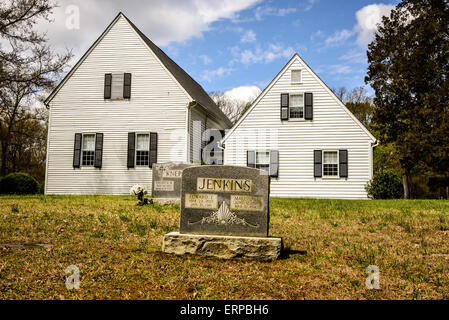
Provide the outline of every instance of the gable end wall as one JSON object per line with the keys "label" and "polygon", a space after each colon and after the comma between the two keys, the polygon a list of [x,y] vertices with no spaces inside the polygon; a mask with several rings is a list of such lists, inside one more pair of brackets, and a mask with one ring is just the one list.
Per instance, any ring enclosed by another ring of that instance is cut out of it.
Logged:
{"label": "gable end wall", "polygon": [[[273,149],[279,151],[279,177],[271,180],[271,196],[280,197],[363,199],[367,198],[364,187],[372,175],[372,139],[336,100],[307,69],[296,57],[290,67],[285,71],[247,115],[225,140],[225,164],[246,166],[246,150],[269,150]],[[330,179],[314,178],[313,167],[313,150],[334,150],[347,149],[349,154],[349,177],[345,179]],[[314,104],[313,113],[313,121],[281,122],[280,117],[280,93],[303,93],[312,91]],[[298,85],[292,85],[290,72],[293,68],[302,70],[302,83]]]}
{"label": "gable end wall", "polygon": [[[50,126],[49,131],[46,188],[46,194],[128,194],[130,186],[137,183],[147,185],[151,191],[151,169],[147,167],[127,169],[127,132],[158,132],[158,162],[187,161],[187,127],[187,107],[191,99],[167,71],[156,57],[146,46],[129,24],[121,17],[59,90],[50,103]],[[104,134],[103,164],[101,170],[92,167],[72,168],[74,135],[78,133],[100,132]],[[126,73],[132,73],[132,86],[131,99],[127,101],[105,101],[103,95],[104,73]]]}

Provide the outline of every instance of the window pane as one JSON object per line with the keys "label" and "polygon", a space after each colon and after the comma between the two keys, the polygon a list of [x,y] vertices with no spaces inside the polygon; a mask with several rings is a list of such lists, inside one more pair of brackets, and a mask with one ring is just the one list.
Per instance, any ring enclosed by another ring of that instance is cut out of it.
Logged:
{"label": "window pane", "polygon": [[331,151],[333,152],[327,151],[329,152],[323,152],[323,175],[326,176],[338,176],[338,155],[336,151]]}
{"label": "window pane", "polygon": [[334,164],[324,164],[323,167],[324,170],[323,171],[324,176],[338,176],[338,165]]}
{"label": "window pane", "polygon": [[293,70],[291,73],[291,79],[292,83],[297,83],[301,82],[301,71],[299,70]]}
{"label": "window pane", "polygon": [[82,156],[82,166],[93,166],[94,164],[95,152],[93,151],[83,151]]}
{"label": "window pane", "polygon": [[304,116],[304,104],[303,95],[291,95],[290,98],[290,118],[303,118]]}
{"label": "window pane", "polygon": [[149,164],[149,152],[148,150],[146,151],[136,151],[136,166],[148,166]]}
{"label": "window pane", "polygon": [[120,74],[113,74],[112,77],[111,93],[111,97],[112,99],[123,98],[123,90],[124,78],[124,74],[122,73]]}
{"label": "window pane", "polygon": [[262,170],[263,170],[268,172],[269,170],[269,165],[261,164],[256,164],[256,168]]}
{"label": "window pane", "polygon": [[291,95],[290,98],[290,107],[303,107],[304,105],[303,99],[303,95]]}
{"label": "window pane", "polygon": [[257,152],[256,155],[256,164],[267,165],[269,165],[270,159],[269,152]]}
{"label": "window pane", "polygon": [[304,116],[304,111],[303,107],[296,107],[294,108],[290,108],[290,118],[303,118]]}
{"label": "window pane", "polygon": [[140,150],[147,151],[149,150],[149,134],[138,134],[137,137],[136,150]]}
{"label": "window pane", "polygon": [[328,164],[337,164],[337,152],[324,152],[324,159],[323,163]]}
{"label": "window pane", "polygon": [[83,150],[95,151],[95,134],[85,134],[87,135],[83,135]]}

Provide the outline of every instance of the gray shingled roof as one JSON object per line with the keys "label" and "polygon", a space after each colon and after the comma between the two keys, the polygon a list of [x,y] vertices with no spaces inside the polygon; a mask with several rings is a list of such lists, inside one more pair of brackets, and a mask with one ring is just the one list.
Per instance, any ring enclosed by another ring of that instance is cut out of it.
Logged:
{"label": "gray shingled roof", "polygon": [[198,83],[191,77],[177,64],[147,37],[124,15],[123,16],[130,24],[149,47],[180,84],[195,101],[202,106],[205,110],[211,114],[213,119],[221,124],[225,127],[228,128],[232,127],[232,123],[228,118]]}

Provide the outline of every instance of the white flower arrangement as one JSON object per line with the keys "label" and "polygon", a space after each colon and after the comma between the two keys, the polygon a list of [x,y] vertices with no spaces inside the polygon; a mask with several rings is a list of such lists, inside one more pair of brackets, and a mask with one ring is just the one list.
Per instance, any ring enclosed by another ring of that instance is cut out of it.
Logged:
{"label": "white flower arrangement", "polygon": [[146,195],[148,194],[148,190],[147,186],[137,184],[133,186],[132,186],[130,190],[130,194],[133,195]]}

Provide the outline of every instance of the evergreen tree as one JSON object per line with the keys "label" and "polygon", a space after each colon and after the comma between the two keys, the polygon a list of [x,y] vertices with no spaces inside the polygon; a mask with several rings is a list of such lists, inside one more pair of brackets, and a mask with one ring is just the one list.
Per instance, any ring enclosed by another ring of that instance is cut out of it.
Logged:
{"label": "evergreen tree", "polygon": [[380,131],[382,143],[395,143],[403,172],[404,198],[409,198],[409,183],[411,173],[418,168],[427,167],[440,174],[448,176],[449,122],[449,84],[448,80],[449,62],[449,2],[444,0],[403,0],[391,13],[390,17],[384,17],[373,42],[368,46],[368,74],[365,80],[375,91],[373,124],[376,130]]}

